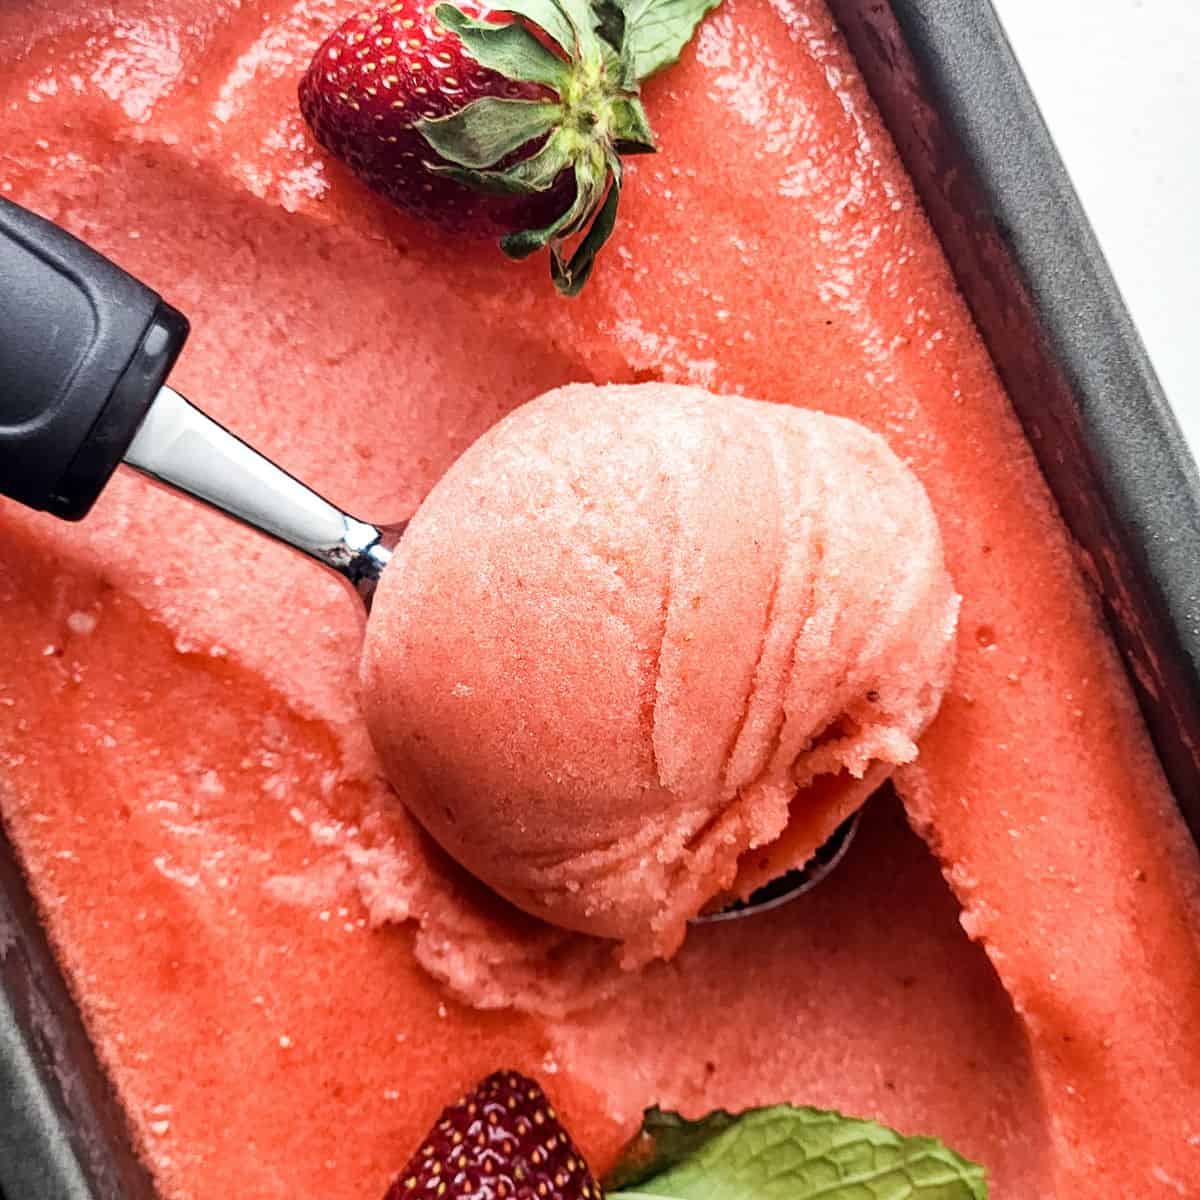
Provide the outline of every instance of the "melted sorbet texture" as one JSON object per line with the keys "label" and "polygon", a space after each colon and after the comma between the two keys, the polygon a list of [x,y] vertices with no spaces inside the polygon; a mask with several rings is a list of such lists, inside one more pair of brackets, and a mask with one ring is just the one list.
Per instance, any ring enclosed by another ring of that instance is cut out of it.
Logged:
{"label": "melted sorbet texture", "polygon": [[646,91],[664,153],[630,165],[623,223],[584,297],[566,304],[551,293],[538,261],[517,267],[393,215],[314,151],[295,109],[295,84],[314,46],[354,4],[159,0],[102,8],[66,0],[32,0],[0,10],[0,188],[112,254],[190,315],[195,332],[173,378],[183,392],[350,509],[387,520],[407,517],[463,450],[514,406],[563,383],[667,380],[850,416],[884,436],[929,492],[962,603],[955,673],[916,763],[896,772],[896,799],[873,805],[856,851],[827,886],[767,920],[694,930],[671,962],[622,973],[605,942],[554,930],[493,900],[422,836],[383,782],[359,715],[355,675],[362,621],[338,584],[288,552],[129,477],[119,478],[80,528],[6,508],[0,515],[0,769],[4,811],[93,1034],[165,1197],[318,1195],[354,1200],[381,1193],[444,1102],[501,1063],[538,1075],[600,1171],[651,1101],[693,1112],[789,1098],[878,1117],[907,1131],[935,1133],[992,1169],[995,1196],[1184,1196],[1200,1181],[1200,956],[1197,949],[1196,862],[1065,534],[899,164],[829,16],[817,0],[725,0],[678,67]]}

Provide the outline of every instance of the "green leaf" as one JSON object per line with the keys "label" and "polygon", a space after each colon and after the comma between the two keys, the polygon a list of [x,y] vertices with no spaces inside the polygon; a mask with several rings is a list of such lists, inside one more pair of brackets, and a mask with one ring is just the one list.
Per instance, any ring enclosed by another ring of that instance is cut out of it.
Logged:
{"label": "green leaf", "polygon": [[612,135],[618,150],[623,154],[651,153],[658,149],[642,102],[637,97],[620,97],[612,102]]}
{"label": "green leaf", "polygon": [[703,17],[719,5],[720,0],[618,0],[624,11],[625,26],[622,53],[625,69],[624,83],[631,87],[678,59]]}
{"label": "green leaf", "polygon": [[568,64],[550,51],[520,23],[500,24],[494,22],[473,20],[451,3],[440,3],[435,10],[436,19],[447,29],[457,35],[473,58],[482,65],[498,72],[508,79],[541,83],[561,92],[569,74]]}
{"label": "green leaf", "polygon": [[427,168],[435,173],[446,175],[478,190],[495,194],[527,194],[544,191],[551,187],[562,172],[571,165],[567,139],[561,130],[554,133],[536,153],[503,171],[483,171],[449,165],[432,164]]}
{"label": "green leaf", "polygon": [[593,0],[593,8],[596,30],[612,50],[619,53],[623,44],[625,23],[624,13],[620,0]]}
{"label": "green leaf", "polygon": [[618,1162],[610,1171],[605,1180],[605,1188],[619,1190],[661,1173],[686,1159],[718,1134],[738,1120],[737,1116],[725,1110],[716,1110],[697,1120],[688,1120],[673,1112],[655,1107],[645,1110],[642,1129],[624,1148]]}
{"label": "green leaf", "polygon": [[597,178],[591,162],[586,158],[575,161],[576,193],[571,205],[557,218],[544,228],[520,231],[506,236],[499,241],[502,251],[511,258],[522,259],[551,244],[569,237],[576,233],[594,209],[598,206],[603,195],[604,175]]}
{"label": "green leaf", "polygon": [[615,225],[622,181],[622,171],[619,158],[613,154],[610,164],[611,181],[603,203],[596,212],[583,238],[569,260],[564,261],[560,244],[551,243],[551,272],[552,280],[559,292],[567,296],[577,295],[590,277],[598,252],[609,238]]}
{"label": "green leaf", "polygon": [[608,1192],[607,1200],[926,1200],[986,1200],[988,1192],[984,1169],[960,1156],[933,1138],[906,1137],[873,1122],[848,1118],[835,1112],[781,1105],[734,1114],[717,1112],[696,1123],[655,1109],[647,1112],[645,1126],[605,1185],[624,1189]]}
{"label": "green leaf", "polygon": [[597,19],[589,0],[500,0],[494,6],[495,10],[513,13],[526,19],[543,30],[560,46],[570,60],[581,59],[587,62],[599,61],[600,53],[600,41],[593,27]]}
{"label": "green leaf", "polygon": [[548,132],[562,120],[562,105],[546,102],[486,97],[475,101],[454,113],[444,117],[418,120],[414,125],[435,152],[450,163],[469,168],[484,168],[492,166],[513,151]]}
{"label": "green leaf", "polygon": [[595,29],[596,15],[592,9],[590,0],[556,0],[570,22],[575,34],[575,45],[578,51],[578,57],[585,63],[597,63],[603,59],[603,45]]}
{"label": "green leaf", "polygon": [[570,21],[557,0],[499,0],[491,6],[495,12],[506,12],[524,18],[547,34],[567,56],[572,56],[576,43],[576,37]]}

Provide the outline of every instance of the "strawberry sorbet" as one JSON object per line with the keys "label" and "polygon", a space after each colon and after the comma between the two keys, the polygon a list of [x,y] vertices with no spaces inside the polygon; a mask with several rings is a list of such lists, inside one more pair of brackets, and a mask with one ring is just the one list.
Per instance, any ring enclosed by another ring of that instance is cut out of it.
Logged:
{"label": "strawberry sorbet", "polygon": [[[815,892],[762,918],[694,927],[672,959],[622,971],[608,942],[525,915],[459,869],[410,816],[421,780],[385,776],[358,706],[362,617],[341,583],[285,549],[122,471],[81,526],[0,505],[0,807],[99,1053],[165,1200],[378,1198],[446,1103],[500,1066],[539,1078],[597,1174],[653,1102],[691,1114],[787,1101],[837,1108],[945,1141],[989,1169],[995,1199],[1178,1200],[1200,1182],[1200,867],[1069,538],[853,60],[821,0],[723,0],[681,59],[643,90],[661,153],[628,161],[619,224],[582,296],[565,302],[545,280],[545,261],[515,263],[393,211],[317,148],[297,109],[296,86],[317,46],[358,0],[25,0],[0,6],[0,189],[104,250],[189,315],[194,329],[171,383],[350,511],[386,521],[410,517],[455,461],[511,410],[565,383],[676,383],[849,417],[882,436],[928,494],[961,606],[953,671],[915,762],[898,767],[841,868]],[[560,703],[584,716],[608,698],[563,690]],[[701,773],[672,742],[663,766]],[[436,571],[470,570],[459,551]]]}
{"label": "strawberry sorbet", "polygon": [[516,410],[462,455],[421,505],[380,585],[367,634],[363,671],[365,712],[376,748],[416,816],[452,856],[521,908],[567,928],[624,940],[627,960],[675,951],[690,917],[733,884],[740,857],[779,838],[793,807],[804,830],[777,869],[799,866],[897,765],[910,762],[949,676],[957,600],[944,567],[937,525],[921,485],[878,435],[842,418],[666,384],[565,387]]}

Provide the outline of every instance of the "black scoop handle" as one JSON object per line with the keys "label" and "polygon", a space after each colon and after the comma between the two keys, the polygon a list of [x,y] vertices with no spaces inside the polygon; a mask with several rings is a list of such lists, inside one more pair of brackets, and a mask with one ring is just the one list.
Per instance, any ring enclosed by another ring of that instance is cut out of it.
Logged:
{"label": "black scoop handle", "polygon": [[149,288],[57,226],[0,197],[0,495],[71,521],[84,517],[117,468],[187,338],[188,321]]}

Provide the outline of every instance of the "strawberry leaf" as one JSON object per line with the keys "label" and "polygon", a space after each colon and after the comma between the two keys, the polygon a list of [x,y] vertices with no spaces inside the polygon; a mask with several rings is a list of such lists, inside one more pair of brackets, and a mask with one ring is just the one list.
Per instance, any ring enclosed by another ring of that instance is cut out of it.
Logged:
{"label": "strawberry leaf", "polygon": [[500,243],[502,251],[511,258],[522,259],[547,246],[555,246],[576,233],[600,204],[604,195],[605,175],[596,171],[594,163],[587,157],[575,161],[576,193],[572,203],[559,217],[541,229],[524,230],[504,237]]}
{"label": "strawberry leaf", "polygon": [[623,154],[651,153],[658,149],[644,107],[637,97],[621,97],[612,102],[612,134],[616,148]]}
{"label": "strawberry leaf", "polygon": [[420,119],[414,126],[433,150],[444,159],[459,166],[478,169],[492,166],[513,151],[548,132],[562,121],[562,105],[546,102],[488,97],[483,97],[444,117]]}
{"label": "strawberry leaf", "polygon": [[555,183],[559,176],[570,164],[570,152],[567,138],[560,129],[554,133],[536,153],[503,171],[483,171],[450,165],[431,164],[428,169],[437,174],[446,175],[479,190],[496,194],[528,194],[547,190]]}
{"label": "strawberry leaf", "polygon": [[622,49],[626,86],[632,86],[676,61],[706,14],[715,9],[721,0],[612,0],[621,6],[624,17],[624,35]]}
{"label": "strawberry leaf", "polygon": [[435,10],[436,19],[447,29],[457,35],[471,56],[483,66],[495,70],[509,79],[541,83],[561,93],[569,75],[568,64],[549,50],[522,25],[515,23],[501,25],[494,22],[473,20],[451,3],[440,3]]}
{"label": "strawberry leaf", "polygon": [[590,0],[556,0],[572,27],[575,35],[575,48],[580,59],[587,64],[600,61],[603,56],[602,44],[595,27],[597,18],[591,6]]}
{"label": "strawberry leaf", "polygon": [[611,180],[603,203],[596,212],[583,238],[569,259],[564,261],[561,244],[551,244],[551,273],[554,284],[563,295],[572,296],[578,294],[590,276],[598,253],[611,234],[615,225],[622,180],[622,170],[619,157],[613,155],[609,165]]}
{"label": "strawberry leaf", "polygon": [[625,21],[623,9],[619,0],[593,0],[593,9],[595,16],[595,27],[600,35],[613,51],[619,53],[623,45]]}
{"label": "strawberry leaf", "polygon": [[495,11],[509,13],[523,18],[544,32],[555,42],[565,55],[571,56],[575,46],[575,35],[570,21],[557,0],[500,0],[490,7]]}
{"label": "strawberry leaf", "polygon": [[848,1118],[831,1111],[780,1105],[746,1111],[739,1116],[719,1111],[696,1123],[656,1109],[648,1110],[644,1127],[606,1183],[608,1200],[817,1200],[858,1200],[866,1195],[879,1200],[986,1200],[988,1192],[984,1170],[932,1138],[907,1137],[873,1122]]}

